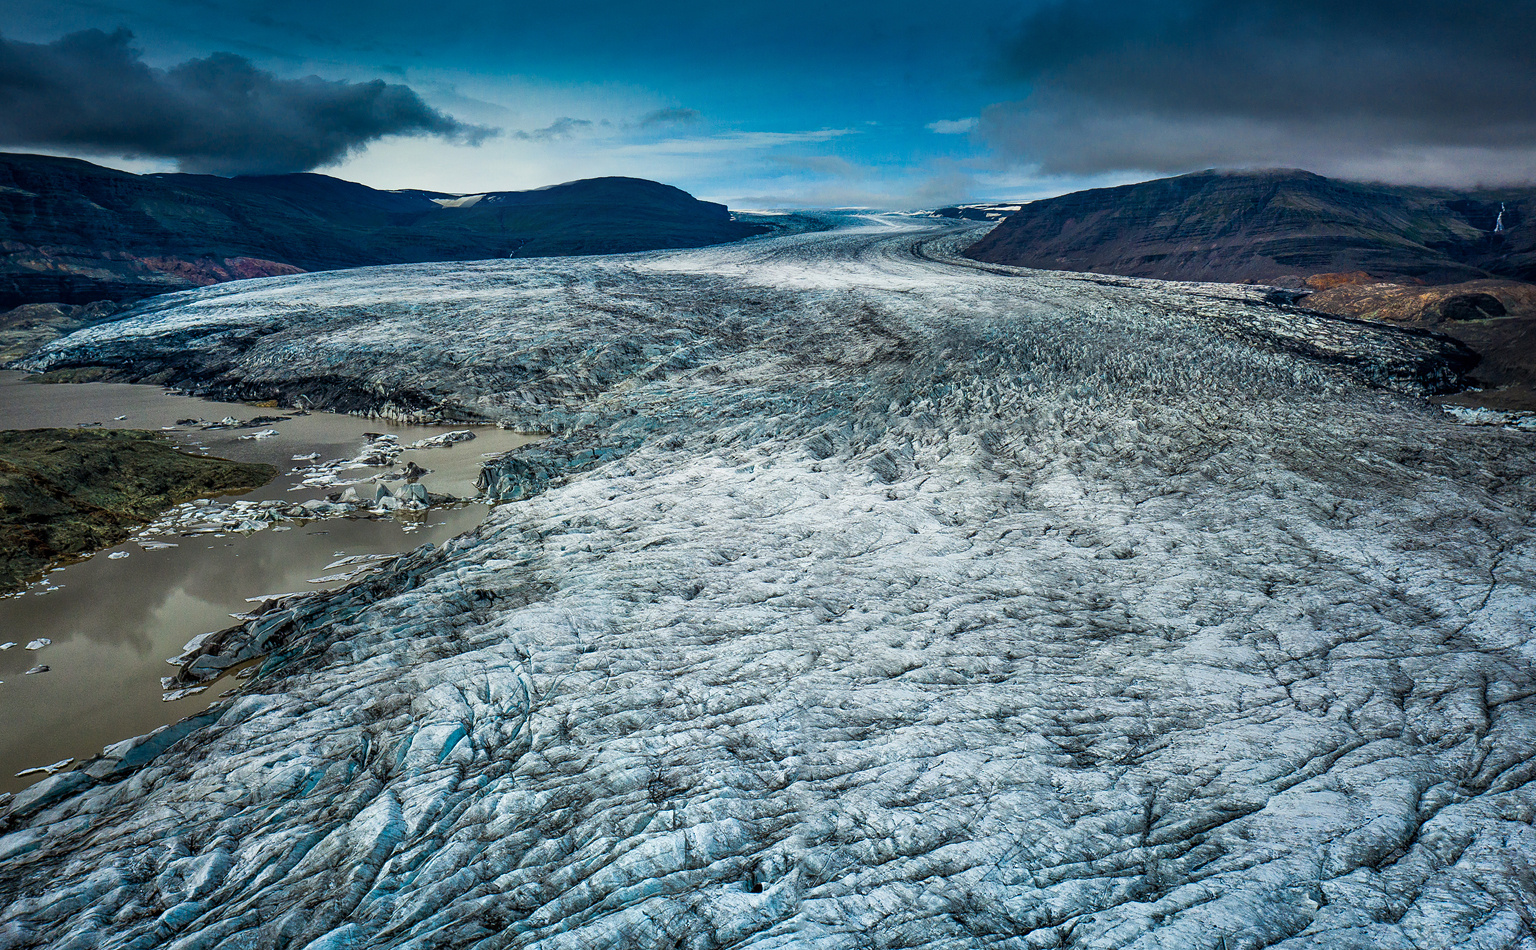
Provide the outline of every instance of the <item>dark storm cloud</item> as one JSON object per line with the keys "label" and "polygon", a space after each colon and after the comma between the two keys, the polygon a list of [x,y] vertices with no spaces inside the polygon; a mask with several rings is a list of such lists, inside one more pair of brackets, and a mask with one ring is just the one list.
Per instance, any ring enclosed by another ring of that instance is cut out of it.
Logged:
{"label": "dark storm cloud", "polygon": [[217,53],[163,70],[147,66],[131,46],[132,34],[121,29],[109,34],[95,29],[74,33],[50,44],[33,44],[0,38],[0,145],[60,148],[100,154],[175,159],[184,169],[228,174],[302,171],[337,162],[376,139],[391,135],[436,135],[476,145],[493,131],[464,124],[428,106],[410,87],[381,81],[355,82],[280,78],[231,53]]}
{"label": "dark storm cloud", "polygon": [[1009,71],[1034,89],[1024,101],[994,107],[982,116],[982,135],[1049,172],[1091,173],[1124,169],[1171,171],[1212,164],[1320,164],[1378,172],[1383,177],[1446,177],[1456,164],[1464,174],[1527,177],[1536,166],[1536,60],[1529,45],[1536,32],[1536,3],[1469,1],[1187,0],[1156,4],[1111,0],[1099,3],[1058,3],[1028,17],[1006,54]]}

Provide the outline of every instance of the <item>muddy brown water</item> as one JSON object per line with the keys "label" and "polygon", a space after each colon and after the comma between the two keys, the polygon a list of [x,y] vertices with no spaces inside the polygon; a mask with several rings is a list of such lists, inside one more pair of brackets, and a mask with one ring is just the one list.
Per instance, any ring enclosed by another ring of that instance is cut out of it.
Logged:
{"label": "muddy brown water", "polygon": [[[345,581],[310,582],[338,571],[326,566],[349,555],[402,553],[427,543],[439,544],[478,525],[488,507],[470,503],[389,517],[290,522],[291,531],[169,537],[178,547],[147,551],[132,540],[52,571],[17,595],[0,599],[0,644],[13,640],[17,645],[0,653],[0,791],[18,791],[44,776],[15,773],[72,759],[71,767],[109,745],[201,711],[238,683],[226,677],[201,694],[164,703],[159,680],[175,671],[167,662],[194,636],[234,624],[230,615],[251,608],[246,599],[264,594],[340,587]],[[19,372],[0,371],[0,428],[10,429],[99,423],[104,427],[162,429],[186,450],[276,466],[280,473],[274,483],[237,497],[298,502],[339,491],[335,486],[295,489],[308,462],[292,458],[318,452],[321,460],[355,457],[367,443],[366,432],[394,434],[404,443],[469,427],[478,438],[449,447],[404,452],[397,466],[413,461],[432,472],[420,481],[434,492],[469,498],[484,457],[503,453],[536,437],[483,426],[418,426],[319,412],[260,427],[279,430],[280,436],[258,440],[240,438],[261,430],[175,428],[176,420],[196,417],[213,423],[229,415],[242,421],[283,411],[168,394],[158,387],[120,384],[35,384]],[[380,469],[359,469],[343,473],[349,479],[369,477]],[[53,642],[34,652],[24,646],[39,637]],[[51,667],[47,673],[25,674],[37,664]]]}

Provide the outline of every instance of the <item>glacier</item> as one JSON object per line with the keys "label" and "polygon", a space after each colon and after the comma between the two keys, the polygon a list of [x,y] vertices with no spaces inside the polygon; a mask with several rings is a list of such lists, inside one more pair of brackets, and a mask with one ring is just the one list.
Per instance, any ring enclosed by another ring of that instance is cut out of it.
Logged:
{"label": "glacier", "polygon": [[1254,287],[1162,283],[977,265],[956,255],[976,230],[873,218],[865,226],[680,252],[385,268],[285,277],[171,295],[49,345],[30,366],[93,365],[226,398],[267,399],[420,420],[498,423],[551,436],[486,465],[481,487],[503,501],[475,532],[402,556],[340,591],[275,600],[217,644],[267,657],[238,695],[19,792],[0,816],[0,947],[953,948],[1536,948],[1535,482],[1531,431],[1461,424],[1424,398],[1457,385],[1469,359],[1452,341],[1309,313]]}

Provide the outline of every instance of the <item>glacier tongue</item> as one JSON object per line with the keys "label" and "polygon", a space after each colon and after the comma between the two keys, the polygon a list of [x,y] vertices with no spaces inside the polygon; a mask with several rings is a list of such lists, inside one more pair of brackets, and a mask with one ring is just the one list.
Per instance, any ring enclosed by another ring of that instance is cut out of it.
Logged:
{"label": "glacier tongue", "polygon": [[1443,342],[1280,309],[1245,291],[957,266],[930,233],[874,228],[678,253],[320,274],[197,291],[55,343],[37,365],[107,361],[229,393],[289,392],[346,407],[493,419],[557,434],[487,467],[486,488],[510,499],[471,535],[402,558],[355,585],[255,618],[242,633],[271,656],[241,696],[17,795],[0,834],[0,946],[474,947],[1535,947],[1536,716],[1531,433],[1459,426],[1411,394],[1453,378],[1460,355]]}

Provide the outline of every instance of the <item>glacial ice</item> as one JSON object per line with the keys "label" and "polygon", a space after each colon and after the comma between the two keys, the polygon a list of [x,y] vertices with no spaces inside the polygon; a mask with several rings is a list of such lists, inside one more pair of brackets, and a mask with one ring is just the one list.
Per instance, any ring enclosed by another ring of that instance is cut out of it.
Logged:
{"label": "glacial ice", "polygon": [[440,435],[421,439],[409,444],[406,448],[413,449],[423,449],[447,447],[475,439],[475,433],[470,430],[456,430]]}
{"label": "glacial ice", "polygon": [[1471,408],[1453,405],[1441,407],[1459,422],[1470,425],[1490,425],[1507,426],[1528,431],[1536,431],[1536,413],[1525,411],[1502,411],[1483,408]]}
{"label": "glacial ice", "polygon": [[555,434],[487,465],[486,490],[506,499],[474,533],[397,559],[342,590],[267,601],[218,645],[266,657],[241,693],[13,798],[0,827],[0,947],[617,947],[1536,948],[1536,706],[1532,432],[1458,424],[1421,395],[1454,383],[1463,354],[1439,338],[1329,318],[1265,300],[1264,289],[1171,284],[978,266],[951,253],[967,232],[880,226],[699,250],[596,258],[405,266],[226,285],[174,295],[50,345],[34,367],[102,362],[220,394],[438,420],[493,421]]}
{"label": "glacial ice", "polygon": [[35,774],[40,775],[54,775],[61,771],[75,760],[72,758],[67,758],[53,763],[49,765],[25,769],[16,773],[16,777],[24,777]]}

